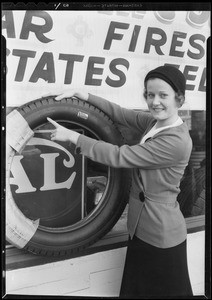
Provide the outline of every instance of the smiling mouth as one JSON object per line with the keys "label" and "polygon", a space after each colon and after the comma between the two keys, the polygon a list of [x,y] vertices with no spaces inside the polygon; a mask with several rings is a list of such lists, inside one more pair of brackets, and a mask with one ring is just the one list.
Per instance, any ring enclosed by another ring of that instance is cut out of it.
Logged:
{"label": "smiling mouth", "polygon": [[152,107],[153,111],[157,112],[160,112],[164,110],[163,108],[153,108]]}

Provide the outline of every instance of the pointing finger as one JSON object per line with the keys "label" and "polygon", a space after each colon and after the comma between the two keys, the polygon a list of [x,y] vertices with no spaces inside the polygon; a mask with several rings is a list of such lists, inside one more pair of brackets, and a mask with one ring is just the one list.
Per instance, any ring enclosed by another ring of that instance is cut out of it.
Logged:
{"label": "pointing finger", "polygon": [[48,117],[47,118],[47,119],[50,123],[56,127],[56,128],[60,126],[57,122]]}

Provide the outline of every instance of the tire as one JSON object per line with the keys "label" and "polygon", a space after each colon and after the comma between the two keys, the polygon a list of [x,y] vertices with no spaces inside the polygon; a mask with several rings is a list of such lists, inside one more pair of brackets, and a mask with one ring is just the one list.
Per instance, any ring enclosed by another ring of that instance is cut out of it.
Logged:
{"label": "tire", "polygon": [[[10,182],[6,185],[10,195],[6,202],[6,240],[15,246],[36,254],[48,256],[62,256],[79,252],[103,237],[106,233],[110,231],[120,217],[127,203],[131,182],[130,172],[125,169],[118,169],[104,166],[86,159],[86,166],[87,177],[89,173],[96,178],[95,184],[85,187],[87,191],[86,196],[88,200],[92,199],[91,203],[86,204],[86,214],[80,221],[77,216],[79,209],[78,196],[70,200],[69,207],[57,212],[57,203],[63,202],[63,190],[51,191],[47,194],[43,205],[47,207],[43,210],[48,212],[52,209],[50,199],[53,199],[55,206],[52,215],[39,216],[43,213],[42,209],[42,203],[34,196],[37,192],[28,196],[27,200],[23,200],[27,193],[19,194],[16,198],[14,185],[11,185],[11,172],[6,174],[6,181]],[[124,140],[118,128],[106,114],[87,102],[72,98],[66,98],[60,101],[55,101],[53,97],[44,97],[46,98],[37,99],[17,108],[17,110],[27,122],[30,128],[36,132],[41,128],[49,128],[50,124],[47,120],[48,117],[71,129],[83,130],[84,134],[97,139],[121,146],[124,144]],[[39,173],[41,168],[39,164],[31,158],[36,157],[39,146],[33,150],[25,151],[22,159],[26,164],[26,168],[38,167]],[[36,227],[31,237],[24,237],[26,242],[21,245],[17,241],[23,238],[25,234],[22,228],[29,224]],[[9,160],[8,168],[11,171],[11,167],[14,162],[14,157],[18,154],[10,147],[8,154]],[[97,195],[97,188],[101,197],[99,201]],[[54,198],[55,194],[59,195],[56,202]],[[36,175],[39,181],[42,176]],[[27,152],[31,155],[29,159]],[[94,203],[93,199],[98,202]],[[15,209],[18,214],[14,213]]]}

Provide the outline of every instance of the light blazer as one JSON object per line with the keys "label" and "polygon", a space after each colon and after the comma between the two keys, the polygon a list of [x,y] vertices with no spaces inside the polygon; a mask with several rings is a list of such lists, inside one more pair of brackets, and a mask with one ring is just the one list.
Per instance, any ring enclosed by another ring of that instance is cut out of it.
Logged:
{"label": "light blazer", "polygon": [[[178,126],[165,129],[156,134],[149,140],[142,144],[117,146],[81,135],[78,140],[76,148],[80,148],[81,153],[92,160],[117,168],[132,168],[132,186],[129,199],[128,220],[127,222],[129,233],[131,237],[135,234],[144,241],[152,245],[163,248],[173,247],[184,241],[187,233],[185,221],[176,198],[180,191],[179,187],[182,176],[189,160],[192,148],[192,141],[186,123],[184,123]],[[93,104],[109,115],[114,122],[128,127],[132,130],[139,130],[142,136],[150,130],[156,121],[149,113],[122,108],[118,105],[110,102],[100,97],[89,94],[89,103]],[[145,197],[145,201],[141,202],[139,198],[139,193],[143,190]]]}

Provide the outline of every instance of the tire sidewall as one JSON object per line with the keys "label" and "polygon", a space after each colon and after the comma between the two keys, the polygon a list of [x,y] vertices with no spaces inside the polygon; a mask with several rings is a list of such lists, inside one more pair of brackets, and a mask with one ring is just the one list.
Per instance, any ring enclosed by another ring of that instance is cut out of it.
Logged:
{"label": "tire sidewall", "polygon": [[[51,253],[63,250],[68,251],[76,250],[91,244],[95,242],[110,230],[122,214],[127,202],[130,183],[130,175],[129,171],[122,169],[109,168],[109,181],[105,197],[102,204],[90,217],[86,218],[77,226],[69,226],[60,233],[56,230],[38,226],[37,230],[31,239],[24,248],[28,250],[30,249],[34,252],[41,250],[44,252]],[[99,139],[119,146],[123,145],[124,141],[118,129],[109,117],[95,107],[83,101],[69,98],[61,101],[55,101],[53,97],[38,99],[20,107],[18,109],[29,125],[32,130],[47,122],[47,116],[58,122],[63,121],[69,121],[73,123],[89,129],[97,135]],[[79,115],[88,117],[79,117]]]}

